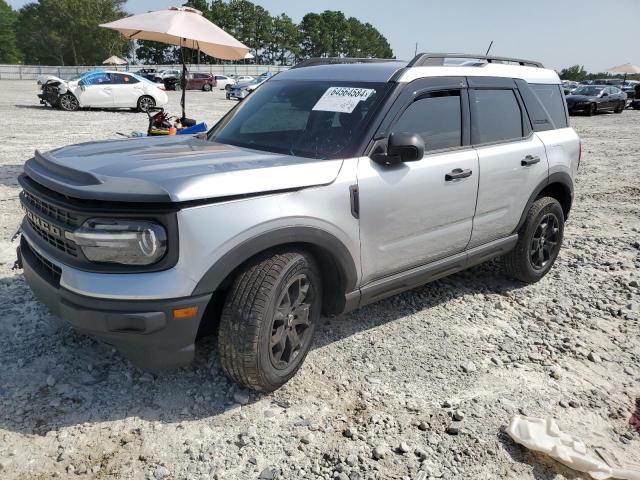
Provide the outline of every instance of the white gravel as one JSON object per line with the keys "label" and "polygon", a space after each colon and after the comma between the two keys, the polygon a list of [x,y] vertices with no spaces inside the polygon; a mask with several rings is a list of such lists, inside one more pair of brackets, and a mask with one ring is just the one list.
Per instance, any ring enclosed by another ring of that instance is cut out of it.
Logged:
{"label": "white gravel", "polygon": [[[138,371],[107,346],[89,339],[56,322],[34,298],[19,272],[12,271],[16,244],[10,240],[20,218],[17,176],[35,148],[44,150],[82,141],[115,137],[115,132],[146,129],[146,114],[126,112],[87,111],[68,113],[38,107],[35,82],[0,81],[0,113],[3,141],[0,154],[0,479],[90,478],[109,479],[314,479],[403,479],[452,478],[575,479],[574,472],[512,443],[502,430],[514,413],[555,417],[563,430],[600,449],[605,456],[640,468],[640,426],[633,427],[632,412],[640,413],[640,112],[571,118],[583,141],[583,157],[577,184],[577,195],[560,257],[551,273],[537,285],[523,286],[504,278],[495,261],[321,324],[314,347],[298,375],[284,388],[267,396],[240,391],[221,375],[212,338],[201,341],[194,365],[157,377]],[[211,124],[232,105],[219,92],[187,92],[188,115]],[[178,113],[178,93],[170,92],[172,112]]]}

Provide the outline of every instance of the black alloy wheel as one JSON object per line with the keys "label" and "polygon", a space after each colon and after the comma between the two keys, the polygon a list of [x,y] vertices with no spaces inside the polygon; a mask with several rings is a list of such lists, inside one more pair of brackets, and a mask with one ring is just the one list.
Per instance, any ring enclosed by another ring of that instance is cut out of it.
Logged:
{"label": "black alloy wheel", "polygon": [[543,270],[547,267],[548,263],[556,258],[560,245],[560,240],[559,235],[560,231],[558,218],[552,213],[548,213],[542,217],[534,233],[530,246],[529,256],[532,267],[536,270]]}
{"label": "black alloy wheel", "polygon": [[310,288],[309,280],[305,273],[291,279],[278,300],[278,305],[274,313],[271,330],[270,349],[270,359],[273,366],[279,370],[286,370],[300,353],[306,350],[306,346],[310,339],[311,326],[309,314],[313,299],[313,292]]}

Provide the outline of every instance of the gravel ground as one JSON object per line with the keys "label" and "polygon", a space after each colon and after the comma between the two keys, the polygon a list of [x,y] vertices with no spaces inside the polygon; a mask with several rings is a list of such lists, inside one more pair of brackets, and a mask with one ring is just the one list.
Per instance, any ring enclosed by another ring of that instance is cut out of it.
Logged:
{"label": "gravel ground", "polygon": [[[583,158],[577,182],[577,195],[560,257],[551,273],[536,285],[524,286],[503,278],[495,261],[334,319],[324,319],[305,365],[291,382],[274,394],[258,395],[240,390],[222,376],[212,338],[202,340],[193,365],[158,377],[138,371],[107,346],[80,335],[57,322],[33,297],[20,272],[11,271],[16,243],[10,239],[20,218],[17,176],[35,148],[44,150],[81,141],[115,137],[115,131],[145,130],[147,117],[140,113],[93,111],[67,113],[38,107],[35,82],[0,82],[0,114],[4,121],[0,163],[0,479],[89,478],[148,479],[399,479],[456,478],[573,479],[582,477],[556,463],[514,444],[503,431],[514,413],[555,417],[563,430],[578,437],[610,458],[640,468],[640,157],[640,111],[571,119],[583,140]],[[219,92],[188,92],[188,114],[211,123],[232,105]],[[170,92],[171,110],[178,114],[178,94]]]}

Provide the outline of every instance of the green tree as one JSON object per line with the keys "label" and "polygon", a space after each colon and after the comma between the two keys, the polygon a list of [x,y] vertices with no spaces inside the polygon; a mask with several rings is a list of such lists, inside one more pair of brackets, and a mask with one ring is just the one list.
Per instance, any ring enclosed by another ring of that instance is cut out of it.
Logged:
{"label": "green tree", "polygon": [[15,63],[19,61],[21,56],[16,44],[15,25],[17,18],[16,12],[7,4],[5,0],[0,0],[0,63]]}
{"label": "green tree", "polygon": [[282,14],[273,18],[271,33],[272,41],[266,49],[266,53],[268,60],[272,63],[276,63],[285,64],[294,62],[299,59],[301,50],[300,46],[303,36],[296,24],[286,14]]}
{"label": "green tree", "polygon": [[126,15],[123,10],[124,0],[39,0],[39,2],[28,4],[20,10],[16,30],[16,36],[27,63],[75,65],[86,65],[97,64],[111,55],[127,56],[131,49],[131,42],[117,32],[98,27],[99,24],[119,19]]}
{"label": "green tree", "polygon": [[588,78],[588,74],[582,65],[574,65],[570,67],[561,70],[559,75],[561,79],[566,80],[576,81],[580,81],[584,80]]}

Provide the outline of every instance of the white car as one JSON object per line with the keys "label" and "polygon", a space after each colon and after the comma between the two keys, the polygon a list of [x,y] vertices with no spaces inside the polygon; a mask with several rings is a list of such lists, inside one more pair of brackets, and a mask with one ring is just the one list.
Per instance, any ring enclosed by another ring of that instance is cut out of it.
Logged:
{"label": "white car", "polygon": [[66,81],[54,76],[38,77],[38,84],[42,85],[42,91],[38,96],[42,104],[68,111],[74,111],[80,108],[134,108],[140,111],[145,111],[154,106],[165,106],[169,101],[163,85],[156,84],[133,73],[113,71],[90,71],[76,78]]}
{"label": "white car", "polygon": [[224,75],[215,75],[216,82],[216,86],[220,88],[220,89],[224,89],[228,85],[233,85],[237,82],[234,78]]}

